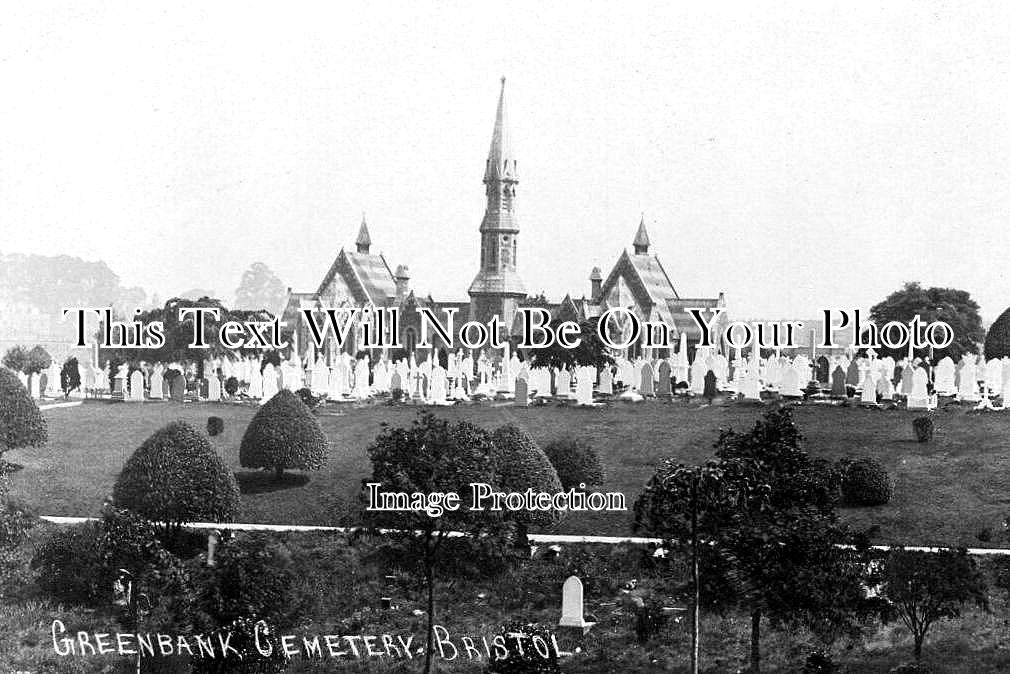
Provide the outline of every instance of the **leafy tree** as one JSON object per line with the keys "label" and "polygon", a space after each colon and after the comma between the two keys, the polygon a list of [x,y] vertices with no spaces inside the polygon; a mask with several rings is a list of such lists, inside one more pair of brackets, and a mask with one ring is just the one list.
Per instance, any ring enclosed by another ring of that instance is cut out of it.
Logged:
{"label": "leafy tree", "polygon": [[597,330],[598,318],[594,318],[581,322],[580,327],[581,342],[577,347],[570,349],[555,343],[547,347],[531,350],[531,363],[533,367],[544,367],[560,369],[571,368],[578,366],[591,366],[598,369],[613,364],[613,359],[610,354],[608,348],[599,337]]}
{"label": "leafy tree", "polygon": [[24,372],[27,374],[37,374],[48,368],[52,363],[52,358],[46,349],[40,345],[36,345],[27,353],[27,361]]}
{"label": "leafy tree", "polygon": [[[978,304],[972,299],[967,291],[939,287],[922,288],[918,282],[908,282],[899,290],[892,293],[870,309],[870,319],[880,328],[890,320],[907,324],[918,314],[924,324],[939,320],[950,324],[955,339],[949,347],[934,352],[934,358],[939,359],[948,356],[957,361],[964,353],[976,353],[984,335]],[[877,351],[881,356],[906,357],[908,348],[894,349],[883,347]],[[927,350],[918,350],[917,356],[929,355]]]}
{"label": "leafy tree", "polygon": [[[745,490],[754,490],[754,485],[746,484],[750,476],[743,466],[735,462],[711,462],[702,466],[689,466],[666,459],[649,482],[635,504],[635,531],[644,531],[668,539],[675,547],[688,548],[691,562],[691,582],[685,590],[690,593],[692,650],[691,655],[691,672],[699,672],[700,610],[702,599],[702,581],[700,569],[701,542],[732,520],[732,512],[743,500]],[[707,591],[704,599],[713,602]]]}
{"label": "leafy tree", "polygon": [[243,273],[240,284],[236,290],[235,308],[247,310],[264,310],[277,314],[283,310],[287,295],[287,288],[284,284],[270,269],[267,265],[261,262],[255,262]]}
{"label": "leafy tree", "polygon": [[66,398],[71,392],[80,388],[82,382],[80,376],[78,359],[75,357],[70,357],[64,363],[61,369],[60,376],[60,386]]}
{"label": "leafy tree", "polygon": [[917,661],[921,659],[923,643],[930,628],[939,620],[958,618],[966,605],[971,604],[988,610],[987,587],[986,582],[974,559],[969,556],[966,549],[946,549],[935,552],[910,551],[896,546],[889,552],[884,566],[882,591],[895,613],[912,633],[914,641],[914,656]]}
{"label": "leafy tree", "polygon": [[195,521],[229,522],[233,520],[239,506],[239,490],[234,475],[213,448],[207,438],[185,422],[177,421],[167,425],[150,436],[128,459],[115,483],[113,497],[116,506],[134,511],[153,521],[161,523],[171,541],[176,539],[183,523]]}
{"label": "leafy tree", "polygon": [[15,374],[10,370],[0,368],[0,458],[4,451],[29,446],[43,446],[48,440],[48,426],[37,405]]}
{"label": "leafy tree", "polygon": [[25,372],[28,364],[28,350],[22,346],[17,345],[8,349],[3,358],[2,363],[4,366],[15,372]]}
{"label": "leafy tree", "polygon": [[[193,363],[197,365],[199,378],[203,378],[202,365],[207,359],[232,357],[235,351],[225,347],[220,343],[219,332],[222,324],[229,321],[268,321],[272,316],[262,311],[230,310],[217,299],[204,296],[196,299],[176,297],[169,300],[161,307],[142,312],[135,318],[146,325],[158,321],[162,322],[164,329],[164,345],[158,348],[134,348],[128,349],[100,348],[100,361],[111,360],[118,363],[131,362]],[[184,320],[180,320],[179,310],[193,307],[217,309],[220,317],[216,319],[209,315],[204,315],[202,339],[208,348],[194,348],[190,346],[194,340],[194,316],[189,312]],[[241,353],[250,353],[262,350],[257,348],[237,350]]]}
{"label": "leafy tree", "polygon": [[[398,492],[408,494],[457,493],[463,501],[469,497],[471,483],[495,484],[494,461],[496,451],[488,431],[467,422],[451,423],[423,413],[409,428],[385,429],[367,450],[372,463],[372,475],[369,482],[378,483],[380,493]],[[470,534],[466,541],[468,545],[495,547],[495,541],[506,537],[508,529],[500,512],[471,510],[465,502],[458,509],[439,512],[419,510],[389,512],[365,510],[367,524],[394,528],[392,535],[404,545],[408,554],[421,563],[427,595],[427,640],[425,672],[431,672],[434,641],[436,572],[448,557],[446,541],[451,530]]]}
{"label": "leafy tree", "polygon": [[273,469],[278,480],[282,478],[284,469],[318,470],[324,464],[327,450],[327,440],[316,418],[297,395],[283,388],[258,410],[246,430],[240,446],[240,463],[242,467]]}
{"label": "leafy tree", "polygon": [[[751,615],[751,671],[760,671],[760,636],[763,617],[775,624],[804,622],[828,641],[843,632],[856,630],[860,622],[870,619],[874,606],[865,602],[861,584],[868,547],[865,538],[853,536],[839,523],[833,509],[838,476],[826,463],[812,460],[799,446],[801,438],[786,408],[765,414],[748,433],[722,432],[716,446],[716,461],[697,468],[667,462],[662,465],[636,504],[636,527],[665,537],[693,543],[692,559],[712,563],[715,571],[722,574],[724,582],[713,587],[694,577],[692,586],[695,602],[718,606],[739,605]],[[696,550],[699,539],[709,542],[707,553]],[[838,548],[839,543],[858,543],[856,551]]]}

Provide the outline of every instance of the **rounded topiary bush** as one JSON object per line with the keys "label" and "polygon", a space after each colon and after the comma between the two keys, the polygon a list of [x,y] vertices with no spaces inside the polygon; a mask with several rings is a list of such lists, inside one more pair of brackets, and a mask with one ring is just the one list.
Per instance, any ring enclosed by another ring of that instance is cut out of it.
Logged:
{"label": "rounded topiary bush", "polygon": [[848,504],[859,506],[871,506],[887,504],[892,496],[892,487],[889,475],[879,462],[869,457],[863,457],[849,462],[843,468],[841,487],[843,497]]}
{"label": "rounded topiary bush", "polygon": [[226,379],[224,386],[224,390],[229,396],[234,397],[238,391],[240,386],[239,381],[235,376],[231,376]]}
{"label": "rounded topiary bush", "polygon": [[545,453],[557,472],[563,489],[578,489],[582,485],[590,486],[602,484],[605,478],[605,472],[596,450],[586,442],[575,438],[562,438],[549,443],[544,449]]}
{"label": "rounded topiary bush", "polygon": [[14,372],[5,368],[0,368],[0,455],[7,450],[23,447],[44,445],[48,440],[48,429],[46,420],[33,400]]}
{"label": "rounded topiary bush", "polygon": [[[528,489],[538,492],[553,494],[562,491],[562,486],[557,473],[547,456],[529,435],[514,425],[508,424],[497,429],[492,433],[493,457],[497,489],[506,492],[524,492]],[[563,517],[563,512],[553,509],[536,511],[515,511],[510,513],[520,524],[529,525],[549,526],[558,522]]]}
{"label": "rounded topiary bush", "polygon": [[213,437],[222,433],[224,429],[224,422],[221,417],[213,416],[209,416],[207,424],[207,431],[208,435]]}
{"label": "rounded topiary bush", "polygon": [[176,421],[157,431],[144,442],[127,461],[115,484],[112,498],[117,507],[132,510],[151,520],[164,523],[177,532],[182,522],[208,521],[223,522],[232,521],[239,505],[239,488],[234,476],[212,447],[208,439],[185,422]]}
{"label": "rounded topiary bush", "polygon": [[273,469],[279,480],[286,469],[317,470],[324,465],[327,447],[327,440],[316,418],[297,395],[288,390],[282,389],[260,408],[245,431],[240,448],[240,463],[242,467]]}
{"label": "rounded topiary bush", "polygon": [[1001,358],[1010,356],[1010,308],[1008,308],[992,323],[987,332],[984,344],[984,352],[986,359]]}

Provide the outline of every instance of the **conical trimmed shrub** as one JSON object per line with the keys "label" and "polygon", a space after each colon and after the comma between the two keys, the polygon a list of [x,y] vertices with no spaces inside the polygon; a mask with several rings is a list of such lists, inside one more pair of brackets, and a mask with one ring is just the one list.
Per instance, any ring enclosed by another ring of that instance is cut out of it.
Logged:
{"label": "conical trimmed shrub", "polygon": [[167,425],[150,436],[127,461],[115,483],[113,498],[116,506],[130,510],[156,522],[162,522],[177,529],[180,523],[195,521],[232,522],[239,507],[239,489],[235,477],[204,435],[185,422],[177,421]]}
{"label": "conical trimmed shrub", "polygon": [[[554,494],[562,491],[562,486],[556,470],[545,453],[536,443],[531,436],[514,425],[509,424],[498,428],[492,434],[492,443],[494,447],[496,486],[499,490],[506,492],[524,492],[528,489],[538,492]],[[527,525],[551,526],[562,519],[563,513],[553,509],[536,511],[519,511],[511,513],[520,524]]]}
{"label": "conical trimmed shrub", "polygon": [[1007,309],[991,324],[985,338],[984,347],[984,353],[987,360],[995,358],[1002,358],[1006,356],[1010,356],[1010,309]]}
{"label": "conical trimmed shrub", "polygon": [[48,430],[46,420],[24,386],[13,371],[0,367],[0,456],[6,450],[29,446],[42,446],[48,441]]}
{"label": "conical trimmed shrub", "polygon": [[286,469],[317,470],[324,464],[327,450],[327,440],[316,418],[297,395],[286,389],[280,391],[261,407],[247,427],[240,446],[240,463],[242,467],[274,469],[278,480]]}

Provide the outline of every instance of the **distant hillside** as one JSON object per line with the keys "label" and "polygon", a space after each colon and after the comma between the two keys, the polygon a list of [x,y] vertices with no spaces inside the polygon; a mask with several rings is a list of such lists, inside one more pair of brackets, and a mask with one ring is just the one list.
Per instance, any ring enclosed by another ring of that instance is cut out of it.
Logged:
{"label": "distant hillside", "polygon": [[142,287],[123,287],[118,276],[102,261],[87,261],[77,257],[64,255],[54,256],[0,253],[0,342],[39,343],[54,340],[66,340],[73,337],[72,322],[63,320],[62,310],[71,307],[98,307],[111,306],[122,315],[132,315],[134,308],[147,308],[149,298]]}

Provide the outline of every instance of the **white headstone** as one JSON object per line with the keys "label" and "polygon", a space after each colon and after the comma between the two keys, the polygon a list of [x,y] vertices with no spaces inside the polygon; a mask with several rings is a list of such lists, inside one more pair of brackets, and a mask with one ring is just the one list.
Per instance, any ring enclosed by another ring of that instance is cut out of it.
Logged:
{"label": "white headstone", "polygon": [[928,376],[924,369],[916,367],[912,375],[912,388],[907,400],[907,409],[934,409],[936,406],[936,397],[928,394],[927,386]]}
{"label": "white headstone", "polygon": [[865,375],[862,384],[861,399],[861,403],[866,404],[876,404],[876,387],[871,373],[868,371]]}
{"label": "white headstone", "polygon": [[595,623],[586,622],[584,618],[584,593],[582,581],[577,576],[571,576],[564,582],[562,590],[562,615],[559,623],[560,627],[572,627],[587,630]]}
{"label": "white headstone", "polygon": [[613,395],[613,376],[610,366],[605,366],[599,376],[599,383],[598,390],[600,394],[609,395]]}
{"label": "white headstone", "polygon": [[222,390],[221,385],[221,381],[217,375],[218,374],[212,372],[209,376],[208,381],[208,391],[207,400],[213,402],[220,401],[222,396],[221,395]]}
{"label": "white headstone", "polygon": [[143,373],[139,370],[135,370],[130,377],[130,388],[128,400],[135,402],[142,402],[145,400],[144,391],[144,378]]}

